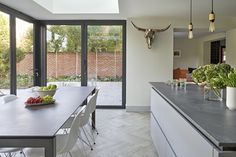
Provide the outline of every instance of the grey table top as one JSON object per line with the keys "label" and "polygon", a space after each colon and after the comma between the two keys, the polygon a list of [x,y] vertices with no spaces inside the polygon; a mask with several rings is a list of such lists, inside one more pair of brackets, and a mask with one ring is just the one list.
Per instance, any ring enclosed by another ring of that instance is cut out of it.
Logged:
{"label": "grey table top", "polygon": [[173,89],[168,85],[164,83],[156,82],[152,82],[150,83],[157,92],[179,112],[185,118],[201,133],[216,146],[220,149],[233,147],[236,148],[236,111],[231,111],[227,109],[225,105],[225,101],[214,101],[204,100],[204,94],[202,88],[196,85],[187,85],[186,91],[183,89],[178,89],[177,91]]}
{"label": "grey table top", "polygon": [[90,95],[94,89],[94,87],[62,87],[57,90],[54,96],[55,101],[56,100],[55,104],[40,106],[28,107],[26,108],[24,103],[30,94],[26,97],[23,96],[18,98],[18,99],[8,103],[4,104],[0,104],[0,138],[31,137],[52,137],[56,134],[59,129],[76,109],[78,109],[83,102]]}

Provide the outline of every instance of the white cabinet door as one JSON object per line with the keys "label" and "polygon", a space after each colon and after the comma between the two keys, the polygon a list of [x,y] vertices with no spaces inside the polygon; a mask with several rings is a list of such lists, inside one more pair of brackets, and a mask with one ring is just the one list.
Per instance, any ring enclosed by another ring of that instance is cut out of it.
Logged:
{"label": "white cabinet door", "polygon": [[236,157],[236,152],[234,151],[219,151],[215,149],[214,150],[214,157]]}
{"label": "white cabinet door", "polygon": [[159,157],[165,157],[165,150],[166,144],[165,141],[166,143],[165,139],[166,140],[159,127],[157,123],[152,114],[151,115],[151,136]]}
{"label": "white cabinet door", "polygon": [[156,97],[157,98],[152,98],[151,109],[154,115],[159,123],[164,133],[170,144],[177,156],[178,157],[212,157],[213,155],[213,148],[189,123],[165,100],[154,90],[152,88],[152,97]]}
{"label": "white cabinet door", "polygon": [[176,157],[175,154],[168,143],[165,144],[167,144],[166,149],[166,157]]}

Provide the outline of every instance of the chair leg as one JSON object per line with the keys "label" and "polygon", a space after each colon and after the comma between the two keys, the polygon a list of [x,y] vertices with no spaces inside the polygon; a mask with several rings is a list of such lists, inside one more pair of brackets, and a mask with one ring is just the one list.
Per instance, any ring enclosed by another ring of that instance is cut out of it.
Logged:
{"label": "chair leg", "polygon": [[89,143],[85,141],[85,140],[80,137],[79,138],[80,140],[88,146],[90,147]]}
{"label": "chair leg", "polygon": [[25,153],[22,151],[23,156],[26,157]]}
{"label": "chair leg", "polygon": [[72,152],[68,152],[70,156],[71,157],[73,157],[71,153]]}
{"label": "chair leg", "polygon": [[[91,128],[94,129],[96,132],[98,136],[99,133],[96,127],[92,128],[94,127]],[[94,121],[91,121],[92,125],[96,126],[94,124]]]}
{"label": "chair leg", "polygon": [[[85,156],[85,157],[88,157],[86,150],[85,150],[84,142],[82,140],[81,141],[79,140],[79,142],[81,143],[82,146],[82,150],[83,152],[82,153],[83,153],[83,157]],[[78,149],[80,149],[80,147],[76,144],[77,147],[78,147]],[[80,139],[80,138],[79,138]]]}
{"label": "chair leg", "polygon": [[88,142],[90,147],[91,147],[91,150],[93,150],[92,146],[86,133],[83,127],[82,126],[82,131],[83,131],[86,138]]}
{"label": "chair leg", "polygon": [[[91,127],[90,132],[91,130],[91,134],[88,134],[92,140],[94,144],[96,144],[95,141],[94,134],[93,133],[93,129]],[[87,131],[86,128],[85,130]]]}
{"label": "chair leg", "polygon": [[26,156],[23,150],[21,150],[20,153],[21,154],[25,157],[26,157]]}

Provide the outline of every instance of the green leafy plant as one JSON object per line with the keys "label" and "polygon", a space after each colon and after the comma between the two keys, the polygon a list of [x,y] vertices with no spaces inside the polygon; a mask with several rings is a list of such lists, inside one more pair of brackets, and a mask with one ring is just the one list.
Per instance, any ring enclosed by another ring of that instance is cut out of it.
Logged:
{"label": "green leafy plant", "polygon": [[201,66],[197,68],[198,69],[193,70],[192,75],[192,79],[193,77],[194,82],[198,83],[202,83],[206,81],[205,68],[205,66]]}
{"label": "green leafy plant", "polygon": [[223,63],[221,64],[211,64],[203,66],[200,67],[193,71],[192,75],[193,79],[196,83],[199,83],[206,82],[206,84],[209,88],[214,89],[221,89],[226,87],[227,85],[226,81],[224,80],[229,76],[227,75],[233,71],[233,69],[230,65]]}
{"label": "green leafy plant", "polygon": [[236,87],[236,69],[234,69],[234,70],[229,73],[228,73],[227,77],[222,78],[225,80],[225,85],[228,87]]}

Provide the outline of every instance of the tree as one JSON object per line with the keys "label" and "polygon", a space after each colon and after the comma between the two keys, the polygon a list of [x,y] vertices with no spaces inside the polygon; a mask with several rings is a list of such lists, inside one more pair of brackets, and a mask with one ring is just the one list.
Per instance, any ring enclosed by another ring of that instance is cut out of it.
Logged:
{"label": "tree", "polygon": [[81,27],[79,26],[65,26],[66,28],[66,34],[67,44],[66,48],[67,46],[67,51],[72,52],[80,52],[81,50]]}
{"label": "tree", "polygon": [[[122,27],[120,26],[89,26],[88,29],[88,51],[93,52],[97,50],[105,52],[108,52],[121,51],[122,47]],[[79,26],[67,26],[63,25],[57,26],[58,25],[53,25],[48,28],[49,34],[51,34],[51,38],[48,42],[48,51],[51,52],[77,52],[81,51],[81,27]]]}
{"label": "tree", "polygon": [[22,38],[19,42],[20,42],[18,48],[19,49],[23,52],[26,53],[32,53],[33,51],[33,36],[34,38],[33,33],[33,27],[29,27],[28,29]]}
{"label": "tree", "polygon": [[[9,26],[9,17],[2,13],[0,13],[0,41],[1,39],[0,46],[0,79],[6,79],[8,74],[9,74],[10,66],[10,44],[9,33],[10,35]],[[25,56],[25,55],[24,51],[19,48],[17,48],[16,53],[17,62],[20,62]]]}
{"label": "tree", "polygon": [[0,41],[1,39],[0,46],[0,79],[6,78],[9,70],[9,62],[6,57],[5,54],[6,54],[8,49],[9,49],[9,17],[2,13],[0,13]]}
{"label": "tree", "polygon": [[49,53],[50,52],[55,52],[53,53],[61,52],[65,49],[63,49],[63,44],[65,41],[65,26],[61,25],[56,25],[54,26],[50,26],[48,29],[48,30],[51,34],[51,38],[49,42],[47,44]]}
{"label": "tree", "polygon": [[108,26],[110,27],[104,26],[89,26],[89,35],[88,33],[89,39],[88,41],[89,51],[94,52],[97,50],[105,52],[114,52],[115,50],[117,51],[121,51],[122,46],[122,35],[121,26]]}

